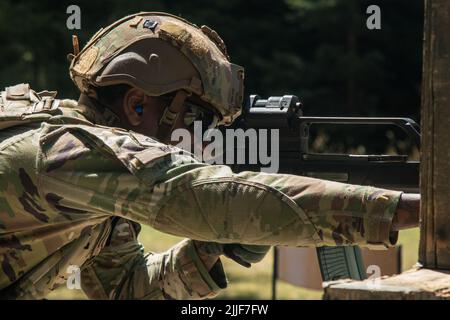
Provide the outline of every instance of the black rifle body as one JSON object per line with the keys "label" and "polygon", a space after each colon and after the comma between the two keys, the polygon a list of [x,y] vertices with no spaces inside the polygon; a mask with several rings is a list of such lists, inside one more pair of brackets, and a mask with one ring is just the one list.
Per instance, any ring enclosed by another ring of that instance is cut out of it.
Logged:
{"label": "black rifle body", "polygon": [[[279,173],[301,175],[360,185],[368,185],[407,192],[419,193],[419,161],[408,161],[408,155],[362,155],[340,154],[320,154],[310,153],[308,149],[310,141],[310,126],[314,124],[361,125],[390,125],[400,127],[416,145],[420,147],[420,129],[416,122],[408,118],[326,117],[309,117],[303,115],[302,106],[297,96],[288,95],[263,99],[256,95],[251,95],[244,108],[242,115],[234,123],[231,129],[279,129]],[[327,281],[345,278],[361,280],[367,277],[359,246],[327,246],[317,248],[318,257],[323,281]],[[246,160],[244,164],[231,165],[233,171],[261,171],[261,165],[248,163],[246,154]]]}

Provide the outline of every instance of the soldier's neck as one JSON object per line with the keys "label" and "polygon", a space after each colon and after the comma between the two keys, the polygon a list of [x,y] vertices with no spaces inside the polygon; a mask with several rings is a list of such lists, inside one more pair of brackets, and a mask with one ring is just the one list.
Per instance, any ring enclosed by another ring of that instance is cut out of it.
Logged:
{"label": "soldier's neck", "polygon": [[78,103],[77,110],[81,113],[90,121],[96,124],[101,125],[117,127],[122,127],[120,119],[113,111],[104,105],[100,103],[96,100],[82,93],[78,99]]}

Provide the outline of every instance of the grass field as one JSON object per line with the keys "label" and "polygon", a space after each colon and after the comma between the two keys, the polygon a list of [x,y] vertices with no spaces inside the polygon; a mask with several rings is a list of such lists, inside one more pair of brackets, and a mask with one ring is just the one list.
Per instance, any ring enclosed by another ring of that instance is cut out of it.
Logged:
{"label": "grass field", "polygon": [[[273,257],[273,249],[264,260],[248,269],[241,266],[226,258],[222,259],[228,276],[229,282],[228,288],[219,295],[216,299],[271,299],[271,285]],[[419,232],[418,228],[400,232],[399,244],[403,245],[402,256],[402,266],[403,270],[407,270],[417,262],[418,254]],[[149,250],[156,252],[164,251],[181,239],[179,238],[167,235],[154,230],[145,226],[141,232],[140,240],[145,246]],[[277,299],[321,299],[322,291],[300,288],[278,280],[277,291]],[[70,290],[64,287],[61,287],[53,292],[48,298],[51,299],[85,299],[86,297],[81,290]]]}

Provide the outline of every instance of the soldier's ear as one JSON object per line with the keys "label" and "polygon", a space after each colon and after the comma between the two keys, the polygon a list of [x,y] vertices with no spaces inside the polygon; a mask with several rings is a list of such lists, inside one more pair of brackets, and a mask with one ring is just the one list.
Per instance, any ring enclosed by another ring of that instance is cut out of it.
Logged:
{"label": "soldier's ear", "polygon": [[124,96],[122,106],[124,114],[128,121],[131,126],[138,126],[144,121],[143,115],[145,114],[148,97],[140,90],[135,88],[131,88],[133,89],[128,90]]}

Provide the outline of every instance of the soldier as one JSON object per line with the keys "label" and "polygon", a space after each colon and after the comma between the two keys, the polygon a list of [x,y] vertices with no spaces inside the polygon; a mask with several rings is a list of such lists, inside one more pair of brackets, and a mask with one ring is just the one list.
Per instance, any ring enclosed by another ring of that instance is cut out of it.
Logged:
{"label": "soldier", "polygon": [[[190,128],[194,120],[202,120],[207,127],[231,123],[240,113],[243,96],[244,69],[230,62],[223,42],[216,32],[205,26],[200,28],[170,14],[146,12],[128,16],[99,31],[80,52],[75,42],[69,74],[82,93],[78,101],[55,99],[56,93],[46,91],[37,93],[24,84],[6,88],[0,99],[0,294],[2,298],[40,299],[66,280],[66,269],[72,265],[81,266],[82,289],[90,299],[200,299],[213,297],[228,284],[219,257],[224,254],[247,266],[262,259],[271,245],[310,246],[357,244],[364,246],[383,247],[395,244],[398,230],[418,225],[419,195],[405,195],[400,192],[289,175],[246,172],[235,174],[227,166],[204,164],[169,144],[171,132],[178,128]],[[188,238],[166,252],[145,254],[137,239],[141,223],[163,232]]]}

